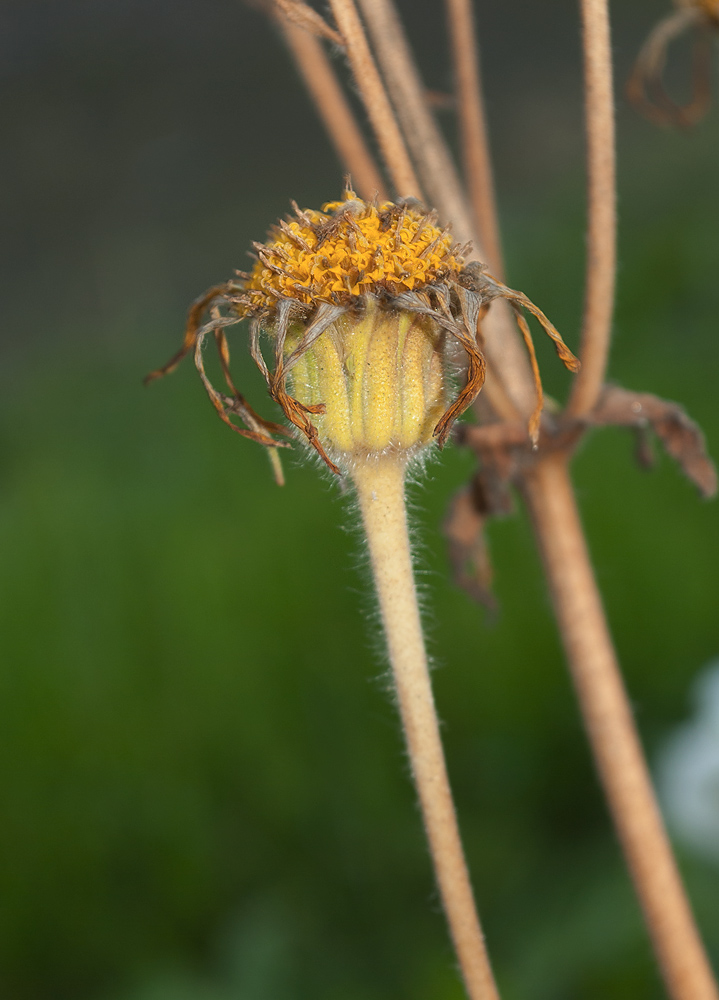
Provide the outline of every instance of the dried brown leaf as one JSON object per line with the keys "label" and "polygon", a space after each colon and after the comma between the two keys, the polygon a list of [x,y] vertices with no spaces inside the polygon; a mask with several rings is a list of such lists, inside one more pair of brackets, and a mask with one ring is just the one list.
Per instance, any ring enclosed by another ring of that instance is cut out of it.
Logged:
{"label": "dried brown leaf", "polygon": [[487,520],[486,514],[480,511],[475,482],[458,492],[452,500],[442,529],[448,544],[448,553],[455,583],[467,592],[472,599],[488,608],[495,615],[497,611],[497,601],[491,589],[493,574],[484,528]]}
{"label": "dried brown leaf", "polygon": [[[640,433],[650,427],[662,443],[668,454],[675,459],[686,476],[694,483],[705,498],[711,498],[717,494],[717,474],[715,466],[707,454],[704,436],[701,430],[678,403],[661,399],[651,394],[631,392],[616,386],[606,386],[597,405],[587,419],[594,425],[616,425],[634,428]],[[644,465],[648,459],[646,444],[642,445],[640,437],[640,460]]]}

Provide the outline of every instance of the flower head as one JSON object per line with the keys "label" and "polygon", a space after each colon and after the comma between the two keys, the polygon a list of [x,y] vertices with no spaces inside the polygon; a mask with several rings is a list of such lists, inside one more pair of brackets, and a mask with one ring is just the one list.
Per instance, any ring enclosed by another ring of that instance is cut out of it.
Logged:
{"label": "flower head", "polygon": [[336,305],[347,304],[363,294],[394,296],[430,285],[444,282],[463,268],[463,253],[470,249],[454,243],[447,228],[440,230],[436,225],[436,214],[426,214],[419,205],[410,200],[399,203],[368,204],[358,199],[353,191],[347,191],[344,200],[325,204],[321,212],[296,210],[296,219],[278,224],[271,232],[267,245],[255,244],[258,260],[245,283],[248,311],[272,310],[279,298],[289,297],[305,305],[324,302]]}
{"label": "flower head", "polygon": [[[539,401],[529,429],[536,438],[541,405],[541,391],[529,331],[519,307],[526,308],[538,318],[566,365],[575,371],[579,364],[549,321],[530,301],[492,278],[480,264],[464,262],[471,246],[453,243],[449,227],[439,229],[436,213],[428,212],[414,198],[382,203],[362,201],[348,186],[341,201],[326,203],[320,211],[294,209],[294,215],[273,228],[266,244],[254,243],[256,262],[250,272],[237,272],[238,279],[209,289],[190,309],[183,346],[166,366],[148,375],[148,381],[169,373],[193,347],[197,367],[208,394],[223,421],[239,433],[268,447],[278,470],[277,448],[285,446],[286,429],[259,416],[232,384],[225,328],[248,318],[251,354],[286,417],[336,474],[359,459],[395,451],[407,459],[434,440],[442,447],[456,418],[470,405],[483,385],[486,366],[482,351],[481,318],[494,298],[505,297],[513,307],[530,350],[537,380]],[[202,358],[204,339],[213,333],[229,394],[218,392],[207,377]],[[458,343],[467,355],[466,382],[451,401],[447,374],[449,343]],[[268,365],[260,339],[268,338],[273,361]],[[231,417],[239,415],[245,426],[237,426]]]}

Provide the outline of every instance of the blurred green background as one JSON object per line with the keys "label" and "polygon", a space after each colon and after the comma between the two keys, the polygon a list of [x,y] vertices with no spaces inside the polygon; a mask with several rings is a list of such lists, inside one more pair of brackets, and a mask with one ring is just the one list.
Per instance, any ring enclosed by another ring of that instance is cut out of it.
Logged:
{"label": "blurred green background", "polygon": [[[1,10],[3,233],[0,435],[0,802],[0,993],[11,1000],[453,1000],[462,997],[437,900],[386,679],[378,627],[354,515],[336,485],[296,455],[283,490],[273,485],[264,453],[220,426],[189,363],[172,378],[144,390],[140,378],[176,349],[189,300],[245,262],[245,250],[294,199],[311,207],[339,194],[342,174],[275,35],[259,15],[230,0],[5,0]],[[468,856],[504,1000],[650,1000],[664,996],[588,755],[525,513],[491,525],[491,545],[501,612],[495,624],[451,584],[440,524],[449,498],[473,468],[470,456],[449,448],[412,494],[437,697]],[[649,475],[635,468],[629,435],[607,430],[589,438],[575,464],[577,488],[613,630],[650,761],[689,711],[692,679],[719,650],[717,607],[719,535],[716,505],[703,503],[664,456]],[[719,107],[690,135],[657,131],[627,109],[619,88],[621,267],[611,376],[623,385],[682,401],[719,452],[716,376],[719,293]],[[577,14],[569,0],[540,5],[489,0],[478,5],[509,282],[531,295],[575,346],[582,298],[584,193]],[[429,87],[446,91],[451,84],[439,4],[403,2]],[[719,962],[719,868],[676,844],[705,939]],[[634,0],[616,11],[615,50],[619,85],[649,27],[666,11],[662,0]],[[237,381],[257,407],[271,413],[235,329]],[[550,349],[539,344],[547,389],[560,398],[569,383]],[[681,90],[687,49],[679,44],[669,78]]]}

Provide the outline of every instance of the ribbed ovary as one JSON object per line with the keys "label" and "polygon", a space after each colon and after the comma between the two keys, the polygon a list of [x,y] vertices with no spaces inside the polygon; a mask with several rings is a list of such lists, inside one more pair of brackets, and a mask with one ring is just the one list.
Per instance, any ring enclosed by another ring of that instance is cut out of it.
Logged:
{"label": "ribbed ovary", "polygon": [[[293,396],[305,405],[324,404],[326,412],[312,417],[323,445],[336,456],[381,453],[390,449],[414,451],[431,441],[433,429],[447,406],[443,366],[444,334],[433,320],[412,313],[384,309],[370,298],[362,315],[346,314],[328,329],[294,366],[291,373]],[[287,351],[296,346],[297,338],[288,338]]]}

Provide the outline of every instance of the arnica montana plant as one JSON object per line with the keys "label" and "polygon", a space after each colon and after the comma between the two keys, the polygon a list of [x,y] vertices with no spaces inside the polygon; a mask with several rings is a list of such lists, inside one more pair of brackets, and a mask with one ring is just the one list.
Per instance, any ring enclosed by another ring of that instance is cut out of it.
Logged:
{"label": "arnica montana plant", "polygon": [[[570,460],[587,429],[613,423],[644,433],[650,426],[705,497],[714,496],[718,484],[700,432],[678,404],[606,384],[616,272],[616,183],[610,24],[607,0],[581,0],[588,175],[585,307],[579,353],[582,364],[564,409],[542,415],[542,388],[524,310],[535,316],[572,372],[580,365],[549,321],[524,295],[502,284],[503,268],[471,0],[445,0],[464,180],[427,103],[427,91],[393,0],[328,0],[328,20],[303,0],[251,0],[279,27],[343,164],[362,198],[348,187],[343,199],[317,210],[300,210],[273,230],[266,244],[256,244],[253,269],[209,290],[192,305],[182,348],[148,380],[169,373],[190,350],[211,401],[224,423],[268,449],[278,482],[283,481],[279,455],[293,435],[352,486],[363,524],[406,743],[443,906],[470,1000],[497,1000],[498,994],[475,907],[448,781],[434,704],[415,586],[405,504],[406,473],[432,445],[446,443],[456,419],[486,385],[474,409],[479,422],[462,424],[456,435],[476,452],[480,463],[465,494],[464,518],[450,517],[464,562],[487,517],[502,511],[502,499],[514,486],[526,502],[596,765],[671,1000],[719,1000],[717,987],[662,823],[590,559],[569,472]],[[289,427],[259,416],[233,384],[226,328],[248,319],[250,351]],[[343,53],[384,165],[376,163],[324,45]],[[709,26],[716,0],[684,2],[676,23]],[[215,389],[204,368],[203,344],[214,336],[228,392]],[[661,69],[662,47],[649,72]]]}
{"label": "arnica montana plant", "polygon": [[[254,244],[257,260],[251,272],[238,272],[238,280],[211,288],[191,306],[183,346],[167,365],[147,376],[149,381],[171,372],[191,349],[206,390],[221,419],[240,434],[268,447],[278,481],[283,479],[277,450],[288,430],[259,416],[233,385],[225,328],[248,318],[251,354],[289,423],[335,474],[349,477],[354,487],[362,517],[408,750],[444,907],[470,996],[496,996],[462,850],[435,713],[413,573],[404,496],[406,469],[433,441],[444,446],[456,418],[473,402],[485,380],[481,322],[493,299],[505,298],[514,310],[530,354],[538,398],[525,433],[536,442],[543,397],[534,350],[522,307],[537,317],[566,366],[575,372],[580,365],[545,315],[523,295],[498,282],[477,262],[464,263],[472,245],[458,245],[415,198],[367,203],[348,186],[341,201],[326,203],[321,211],[295,209],[295,218],[278,223],[267,244]],[[206,374],[202,354],[205,338],[213,333],[229,394],[217,391]],[[466,382],[451,400],[452,345],[466,352]],[[261,336],[270,340],[273,365],[269,367],[262,352]],[[231,417],[240,416],[246,427],[236,426]]]}

